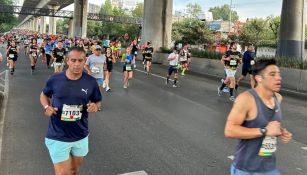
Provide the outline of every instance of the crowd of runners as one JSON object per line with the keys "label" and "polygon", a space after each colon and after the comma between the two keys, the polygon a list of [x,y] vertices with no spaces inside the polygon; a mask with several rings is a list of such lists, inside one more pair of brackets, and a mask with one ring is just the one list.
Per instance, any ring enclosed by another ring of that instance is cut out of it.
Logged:
{"label": "crowd of runners", "polygon": [[[97,39],[68,38],[64,36],[51,36],[34,33],[27,31],[18,31],[1,38],[2,43],[7,42],[5,57],[0,54],[0,61],[6,58],[8,67],[13,77],[16,69],[16,63],[20,54],[20,47],[24,47],[24,53],[29,59],[29,73],[34,76],[38,60],[45,64],[47,69],[54,68],[54,75],[50,76],[40,96],[40,101],[46,116],[49,116],[49,124],[45,143],[48,149],[57,175],[72,174],[78,173],[84,157],[88,152],[88,113],[101,110],[102,90],[111,91],[110,79],[114,64],[119,61],[122,67],[123,75],[123,88],[129,88],[129,82],[133,77],[133,71],[136,66],[137,55],[141,53],[143,57],[143,63],[145,72],[150,75],[152,69],[151,65],[155,49],[150,40],[142,45],[136,40],[131,41],[122,53],[122,43],[117,39],[112,40],[106,39],[101,40]],[[224,67],[225,78],[222,79],[218,91],[219,97],[224,92],[229,92],[231,101],[236,101],[228,117],[225,128],[225,137],[240,139],[231,169],[231,175],[279,175],[276,165],[275,153],[277,148],[277,137],[283,143],[288,143],[293,135],[281,125],[282,116],[280,108],[282,96],[278,93],[281,87],[281,79],[280,72],[274,59],[266,60],[255,60],[253,44],[243,54],[237,50],[237,43],[231,42],[229,49],[221,59],[221,63]],[[184,44],[183,47],[173,47],[172,52],[168,57],[169,65],[166,77],[166,84],[168,84],[173,74],[173,87],[177,87],[179,75],[185,76],[191,62],[191,48],[189,44]],[[248,73],[251,80],[251,89],[240,94],[236,100],[234,92]],[[242,65],[242,74],[238,80],[234,79],[240,63]]]}

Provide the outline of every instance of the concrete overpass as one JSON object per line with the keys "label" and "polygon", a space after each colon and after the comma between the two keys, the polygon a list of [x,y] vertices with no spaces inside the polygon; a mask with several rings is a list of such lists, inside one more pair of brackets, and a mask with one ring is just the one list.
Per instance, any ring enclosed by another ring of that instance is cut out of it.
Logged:
{"label": "concrete overpass", "polygon": [[[294,57],[303,59],[304,51],[304,42],[305,38],[304,31],[304,0],[283,0],[283,4],[281,18],[277,56]],[[146,0],[144,3],[144,11],[142,29],[142,42],[152,41],[154,48],[169,47],[171,40],[172,16],[173,0]],[[46,7],[56,10],[62,9],[74,2],[74,11],[73,20],[70,21],[70,33],[74,36],[79,36],[86,37],[87,27],[87,21],[86,16],[88,0],[61,0],[63,1],[55,0],[25,0],[24,6],[30,6],[39,8]],[[23,28],[32,28],[36,29],[37,25],[37,18],[32,19],[32,16],[22,16],[19,18],[23,20],[20,26]],[[49,31],[51,35],[56,33],[55,18],[50,18]],[[41,17],[41,28],[40,32],[44,33],[45,20]]]}

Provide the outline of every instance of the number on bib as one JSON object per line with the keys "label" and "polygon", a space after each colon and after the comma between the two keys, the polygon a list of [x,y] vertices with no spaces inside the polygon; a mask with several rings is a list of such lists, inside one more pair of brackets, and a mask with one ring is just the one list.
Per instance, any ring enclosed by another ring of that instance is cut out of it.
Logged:
{"label": "number on bib", "polygon": [[62,121],[72,121],[70,122],[80,120],[82,115],[82,105],[68,105],[64,104],[63,106],[61,118]]}
{"label": "number on bib", "polygon": [[232,66],[236,66],[237,64],[237,60],[230,60],[230,64],[228,65]]}
{"label": "number on bib", "polygon": [[263,141],[262,144],[262,145],[259,151],[258,155],[261,156],[271,156],[275,151],[276,153],[277,147],[277,137],[272,137],[266,136]]}

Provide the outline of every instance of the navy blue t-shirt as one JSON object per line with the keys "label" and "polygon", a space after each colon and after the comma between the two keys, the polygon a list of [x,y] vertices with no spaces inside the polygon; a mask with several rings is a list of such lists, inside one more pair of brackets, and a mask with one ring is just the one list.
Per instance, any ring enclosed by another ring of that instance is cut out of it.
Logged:
{"label": "navy blue t-shirt", "polygon": [[[50,139],[66,142],[72,142],[80,140],[84,138],[89,135],[88,126],[88,118],[87,105],[90,101],[95,103],[101,101],[102,98],[96,79],[83,72],[81,78],[77,80],[71,80],[66,77],[66,72],[61,72],[63,73],[52,75],[47,81],[46,85],[43,90],[44,94],[49,97],[52,98],[51,103],[52,106],[58,108],[57,114],[50,117],[49,122],[48,129],[46,137]],[[82,114],[81,119],[76,121],[61,121],[62,109],[64,104],[69,105],[82,105],[83,108],[81,112]]]}

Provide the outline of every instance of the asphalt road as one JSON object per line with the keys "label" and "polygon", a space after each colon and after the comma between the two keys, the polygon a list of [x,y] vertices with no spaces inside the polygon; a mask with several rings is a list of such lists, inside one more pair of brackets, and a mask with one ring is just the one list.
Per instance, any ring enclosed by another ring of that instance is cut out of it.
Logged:
{"label": "asphalt road", "polygon": [[[226,94],[221,97],[217,96],[216,88],[219,81],[196,75],[188,75],[179,79],[180,88],[173,88],[165,85],[165,80],[159,76],[165,76],[167,68],[160,65],[153,65],[153,73],[158,76],[151,75],[147,76],[140,71],[136,71],[128,89],[122,89],[122,73],[120,67],[116,67],[111,77],[111,92],[103,94],[103,111],[90,115],[90,151],[81,169],[81,175],[114,175],[138,171],[142,171],[150,175],[228,175],[231,160],[237,141],[224,138],[223,131],[226,118],[232,105]],[[47,70],[44,64],[38,63],[37,70],[34,75],[30,75],[29,60],[22,54],[17,63],[15,75],[10,77],[10,90],[4,129],[2,151],[2,158],[0,168],[0,175],[53,175],[53,167],[47,149],[44,144],[44,138],[48,121],[44,114],[39,102],[39,95],[47,78],[52,74],[52,70]],[[289,145],[279,145],[277,154],[278,166],[283,175],[307,175],[307,102],[291,97],[284,96],[284,101],[282,105],[282,110],[284,118],[283,125],[294,133],[294,139]],[[5,62],[0,65],[0,71],[6,69]],[[142,67],[139,62],[138,69]],[[246,90],[242,87],[240,91]]]}

